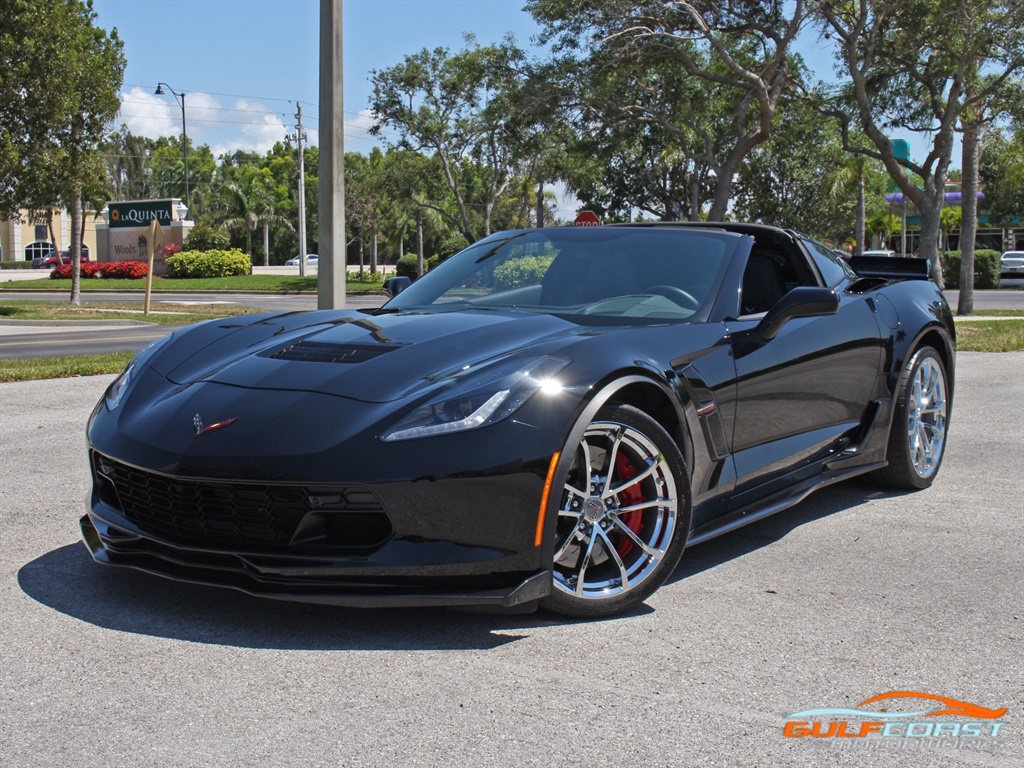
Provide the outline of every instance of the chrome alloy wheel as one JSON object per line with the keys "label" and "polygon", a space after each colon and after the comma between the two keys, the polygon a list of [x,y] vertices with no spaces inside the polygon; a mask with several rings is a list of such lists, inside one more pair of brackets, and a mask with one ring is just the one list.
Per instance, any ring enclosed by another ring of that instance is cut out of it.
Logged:
{"label": "chrome alloy wheel", "polygon": [[668,460],[652,439],[637,428],[622,423],[598,420],[589,426],[575,451],[574,460],[565,483],[558,518],[554,559],[554,585],[556,590],[579,599],[605,599],[623,595],[644,585],[665,558],[679,522],[676,480]]}
{"label": "chrome alloy wheel", "polygon": [[946,388],[942,369],[933,358],[925,357],[915,373],[910,390],[907,411],[909,450],[914,469],[921,478],[928,478],[936,471],[943,452],[946,434],[947,411]]}

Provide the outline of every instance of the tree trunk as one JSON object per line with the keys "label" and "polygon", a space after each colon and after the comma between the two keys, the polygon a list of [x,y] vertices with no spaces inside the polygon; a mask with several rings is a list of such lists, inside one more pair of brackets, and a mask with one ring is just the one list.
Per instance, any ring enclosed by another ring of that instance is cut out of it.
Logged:
{"label": "tree trunk", "polygon": [[858,176],[857,193],[855,238],[854,255],[859,256],[863,254],[866,234],[866,195],[864,174],[862,168]]}
{"label": "tree trunk", "polygon": [[940,288],[944,287],[943,283],[941,259],[938,247],[941,205],[940,201],[928,199],[926,205],[918,208],[921,220],[919,256],[930,260],[931,266],[931,278]]}
{"label": "tree trunk", "polygon": [[962,217],[960,242],[961,260],[959,296],[957,311],[958,315],[973,315],[973,287],[975,268],[975,243],[977,224],[977,196],[979,165],[980,124],[972,121],[965,125],[962,152]]}
{"label": "tree trunk", "polygon": [[543,180],[538,180],[536,210],[536,225],[539,229],[544,226],[545,209],[544,204],[544,184]]}
{"label": "tree trunk", "polygon": [[53,220],[54,209],[50,208],[46,210],[47,226],[50,236],[50,240],[53,250],[59,253],[61,249],[60,244],[55,232]]}
{"label": "tree trunk", "polygon": [[70,236],[71,240],[70,247],[72,266],[71,275],[72,283],[71,288],[70,303],[75,306],[80,306],[81,302],[81,248],[83,223],[82,216],[81,187],[75,190],[71,213],[71,231]]}
{"label": "tree trunk", "polygon": [[269,266],[269,224],[265,221],[263,224],[263,241],[264,267]]}
{"label": "tree trunk", "polygon": [[370,274],[377,274],[378,246],[378,233],[377,228],[375,225],[371,231],[371,242],[370,265]]}
{"label": "tree trunk", "polygon": [[420,277],[424,274],[425,269],[424,260],[424,237],[423,214],[422,208],[417,208],[417,276]]}
{"label": "tree trunk", "polygon": [[692,183],[691,192],[690,221],[698,221],[700,210],[700,181],[695,169]]}

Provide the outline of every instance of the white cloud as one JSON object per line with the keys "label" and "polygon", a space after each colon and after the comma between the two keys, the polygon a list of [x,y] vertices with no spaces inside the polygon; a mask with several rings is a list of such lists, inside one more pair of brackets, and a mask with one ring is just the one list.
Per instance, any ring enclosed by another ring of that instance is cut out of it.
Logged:
{"label": "white cloud", "polygon": [[[238,98],[226,103],[212,95],[198,91],[187,93],[185,99],[187,132],[192,146],[209,145],[215,157],[241,150],[264,154],[296,129],[294,104],[272,106],[254,99]],[[122,94],[122,106],[119,122],[123,122],[131,133],[154,139],[164,136],[181,136],[181,109],[173,94],[165,88],[165,95],[159,95],[140,87],[134,87]],[[345,113],[344,138],[346,150],[366,153],[383,142],[369,133],[375,118],[368,108],[355,113]],[[315,107],[306,107],[304,117],[307,146],[319,145],[318,115]]]}
{"label": "white cloud", "polygon": [[173,97],[159,96],[148,90],[134,86],[130,91],[122,94],[122,104],[119,120],[125,124],[131,133],[153,139],[181,133],[181,112]]}

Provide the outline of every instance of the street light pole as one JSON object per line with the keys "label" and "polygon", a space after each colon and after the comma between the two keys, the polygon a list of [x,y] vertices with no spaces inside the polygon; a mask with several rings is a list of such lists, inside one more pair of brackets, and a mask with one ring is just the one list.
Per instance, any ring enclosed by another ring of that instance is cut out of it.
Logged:
{"label": "street light pole", "polygon": [[185,188],[185,206],[190,209],[189,181],[188,160],[188,146],[186,126],[186,116],[185,101],[186,93],[178,93],[166,83],[159,82],[154,95],[164,95],[163,86],[166,86],[174,96],[180,106],[182,114],[182,140],[184,156]]}

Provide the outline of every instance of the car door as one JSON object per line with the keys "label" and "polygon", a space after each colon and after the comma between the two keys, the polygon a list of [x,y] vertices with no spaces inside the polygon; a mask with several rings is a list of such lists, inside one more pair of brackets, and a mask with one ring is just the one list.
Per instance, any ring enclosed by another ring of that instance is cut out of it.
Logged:
{"label": "car door", "polygon": [[[852,272],[840,265],[826,276],[810,254],[810,244],[794,239],[786,248],[767,253],[754,250],[748,259],[741,295],[740,318],[727,321],[737,370],[736,402],[732,444],[738,482],[731,507],[742,506],[750,500],[746,495],[762,496],[765,483],[777,483],[780,488],[802,478],[801,469],[810,474],[818,471],[818,463],[832,451],[841,450],[864,420],[878,381],[884,349],[873,307],[860,295],[845,290],[851,283]],[[839,295],[839,310],[833,315],[789,319],[774,338],[764,341],[754,331],[768,306],[796,285],[832,286]],[[766,259],[780,269],[774,276]]]}

